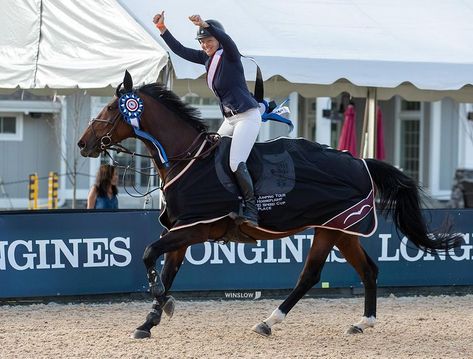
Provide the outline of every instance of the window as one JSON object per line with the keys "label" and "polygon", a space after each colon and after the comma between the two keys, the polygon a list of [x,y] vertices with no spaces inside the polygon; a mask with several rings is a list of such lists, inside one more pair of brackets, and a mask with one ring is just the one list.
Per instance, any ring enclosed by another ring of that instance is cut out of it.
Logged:
{"label": "window", "polygon": [[404,173],[418,182],[422,182],[421,161],[422,163],[422,127],[423,107],[421,102],[404,100],[398,97],[397,100],[397,115],[398,119],[397,124],[397,147],[396,163],[404,172]]}
{"label": "window", "polygon": [[[299,102],[298,124],[299,124],[298,129],[297,127],[298,133],[294,135],[301,137],[303,137],[311,141],[315,141],[316,123],[316,98],[305,98],[301,96],[298,96]],[[283,101],[279,101],[278,104]]]}
{"label": "window", "polygon": [[420,121],[415,119],[407,120],[401,120],[401,145],[400,147],[401,153],[400,157],[401,161],[400,165],[406,175],[419,181],[420,138]]}
{"label": "window", "polygon": [[23,136],[23,118],[21,114],[5,113],[0,114],[0,140],[9,141],[21,141]]}

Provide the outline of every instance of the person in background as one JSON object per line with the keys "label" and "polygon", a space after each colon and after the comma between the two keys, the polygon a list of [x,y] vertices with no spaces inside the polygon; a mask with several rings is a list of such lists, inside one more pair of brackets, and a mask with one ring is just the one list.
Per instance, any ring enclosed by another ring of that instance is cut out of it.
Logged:
{"label": "person in background", "polygon": [[160,32],[163,39],[174,53],[188,61],[204,65],[207,72],[207,83],[219,100],[221,111],[224,117],[224,121],[218,131],[220,135],[232,136],[229,160],[229,166],[234,174],[245,204],[242,218],[244,222],[252,226],[258,226],[258,213],[254,191],[253,181],[248,171],[246,162],[259,133],[261,122],[261,116],[258,104],[248,89],[245,79],[240,53],[235,43],[225,32],[221,23],[215,20],[204,20],[198,15],[189,16],[189,20],[198,27],[196,38],[199,42],[201,50],[194,49],[185,47],[174,38],[164,23],[164,11],[154,16],[153,21]]}
{"label": "person in background", "polygon": [[104,164],[99,167],[96,178],[96,183],[91,188],[88,195],[87,204],[87,209],[117,209],[118,205],[117,192],[118,174],[115,166]]}

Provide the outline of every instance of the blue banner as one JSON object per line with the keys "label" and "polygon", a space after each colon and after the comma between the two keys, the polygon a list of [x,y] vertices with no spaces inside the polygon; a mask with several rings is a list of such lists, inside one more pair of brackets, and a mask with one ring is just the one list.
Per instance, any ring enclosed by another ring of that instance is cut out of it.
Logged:
{"label": "blue banner", "polygon": [[[162,228],[157,220],[158,211],[121,211],[52,211],[6,212],[0,213],[0,298],[142,292],[147,290],[146,271],[141,259],[146,246],[159,238]],[[172,288],[177,291],[272,289],[289,289],[295,285],[313,239],[313,230],[307,230],[293,236],[274,241],[260,241],[257,245],[227,244],[208,242],[188,248],[184,262]],[[456,232],[463,233],[465,240],[464,245],[443,255],[431,255],[418,250],[397,231],[392,222],[379,217],[378,230],[372,237],[361,239],[363,247],[379,267],[378,286],[414,286],[473,285],[471,232],[473,228],[473,210],[464,209],[460,210],[432,210],[423,212],[433,228],[439,227],[448,215],[454,222]],[[342,288],[347,287],[361,287],[360,279],[352,267],[347,263],[335,248],[330,254],[324,267],[321,281],[316,287]]]}

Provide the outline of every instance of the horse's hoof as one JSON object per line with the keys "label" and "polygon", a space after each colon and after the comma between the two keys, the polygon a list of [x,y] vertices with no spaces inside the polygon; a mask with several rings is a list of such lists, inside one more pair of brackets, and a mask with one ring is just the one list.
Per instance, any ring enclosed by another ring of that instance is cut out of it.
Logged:
{"label": "horse's hoof", "polygon": [[267,337],[271,335],[271,328],[264,322],[260,322],[262,323],[256,325],[251,329],[255,332],[265,337]]}
{"label": "horse's hoof", "polygon": [[175,300],[172,296],[168,296],[162,307],[162,309],[166,315],[170,318],[172,318],[174,312],[175,306]]}
{"label": "horse's hoof", "polygon": [[362,334],[363,332],[364,331],[360,328],[354,325],[352,325],[346,332],[346,334]]}
{"label": "horse's hoof", "polygon": [[151,332],[149,331],[144,330],[140,329],[136,329],[133,334],[133,338],[136,339],[143,339],[150,338],[151,336]]}

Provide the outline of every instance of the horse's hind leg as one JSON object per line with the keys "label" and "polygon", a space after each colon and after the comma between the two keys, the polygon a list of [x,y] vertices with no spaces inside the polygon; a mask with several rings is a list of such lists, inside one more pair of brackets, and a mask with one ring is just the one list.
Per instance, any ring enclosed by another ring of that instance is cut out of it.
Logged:
{"label": "horse's hind leg", "polygon": [[[134,338],[138,339],[151,337],[151,328],[160,323],[163,310],[170,312],[174,309],[165,306],[174,304],[167,301],[171,300],[166,295],[178,270],[179,270],[186,248],[190,245],[206,241],[208,237],[208,226],[203,225],[201,226],[196,226],[177,231],[172,231],[165,234],[158,240],[154,242],[145,249],[143,260],[145,264],[151,293],[154,298],[154,300],[151,312],[147,316],[145,322],[134,331]],[[162,279],[155,267],[156,262],[159,257],[166,253],[170,253],[166,258]]]}
{"label": "horse's hind leg", "polygon": [[352,325],[347,331],[348,334],[362,333],[365,328],[372,327],[374,326],[376,319],[377,291],[377,282],[378,269],[376,265],[361,246],[360,242],[357,236],[347,234],[338,240],[336,244],[341,253],[350,264],[352,265],[359,275],[364,285],[364,297],[365,301],[364,308],[364,314],[361,320],[357,323]]}
{"label": "horse's hind leg", "polygon": [[267,319],[252,328],[255,332],[264,336],[270,336],[272,326],[283,321],[288,313],[303,296],[320,280],[320,276],[322,269],[327,257],[341,233],[335,231],[323,229],[318,229],[305,263],[303,270],[294,289],[285,300]]}

